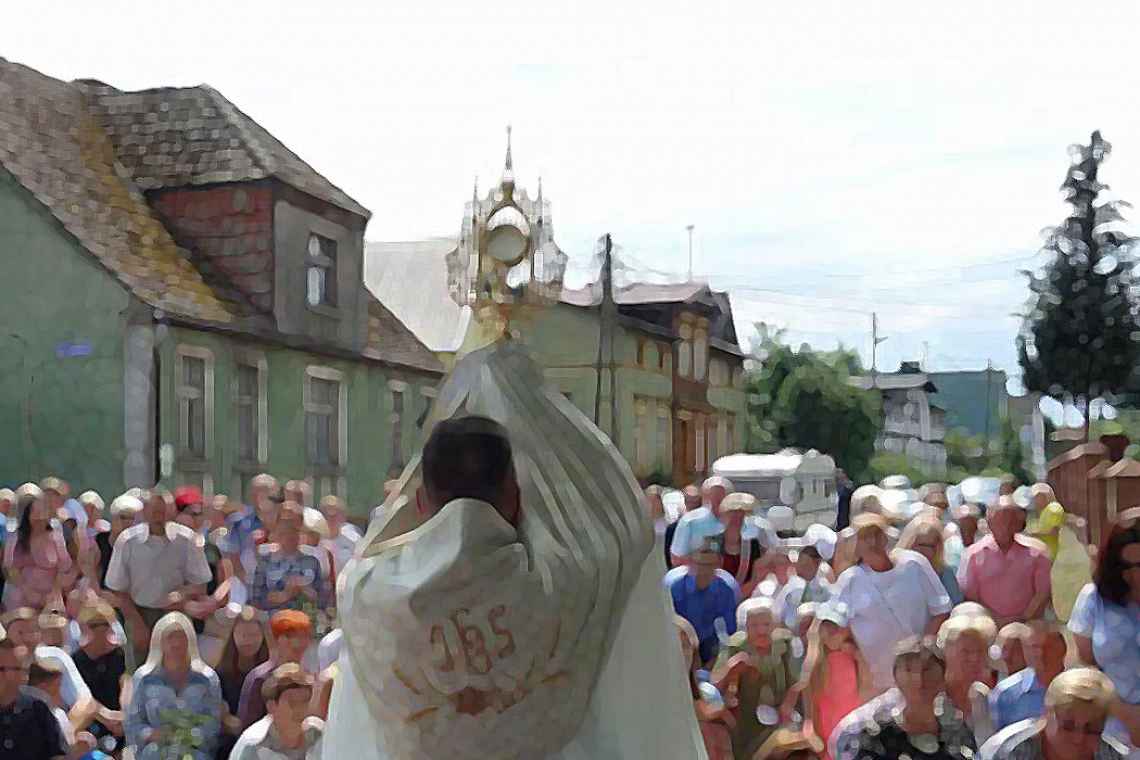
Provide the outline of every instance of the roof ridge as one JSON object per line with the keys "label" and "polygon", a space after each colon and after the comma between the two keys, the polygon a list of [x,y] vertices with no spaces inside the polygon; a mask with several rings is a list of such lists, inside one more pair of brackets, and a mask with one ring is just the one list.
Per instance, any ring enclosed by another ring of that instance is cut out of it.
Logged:
{"label": "roof ridge", "polygon": [[236,106],[217,90],[207,84],[201,84],[196,87],[205,92],[211,99],[229,124],[235,129],[241,137],[250,155],[252,161],[268,176],[274,176],[276,167],[271,157],[259,143],[241,119],[236,116],[240,113],[247,118]]}

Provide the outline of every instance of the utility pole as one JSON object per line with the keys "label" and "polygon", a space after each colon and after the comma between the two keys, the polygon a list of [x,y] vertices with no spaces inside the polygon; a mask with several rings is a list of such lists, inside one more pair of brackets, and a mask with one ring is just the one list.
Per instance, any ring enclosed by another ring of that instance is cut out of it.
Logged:
{"label": "utility pole", "polygon": [[879,337],[878,331],[877,312],[872,312],[872,365],[871,369],[872,383],[872,387],[875,387],[877,371],[877,349],[878,345],[886,340],[886,337]]}
{"label": "utility pole", "polygon": [[690,224],[685,227],[688,233],[688,281],[693,282],[693,235],[694,225]]}
{"label": "utility pole", "polygon": [[596,386],[594,410],[594,422],[600,429],[603,362],[608,353],[610,406],[610,424],[608,433],[616,448],[617,444],[617,414],[616,373],[613,333],[614,319],[616,308],[613,297],[612,276],[612,239],[608,233],[602,238],[603,250],[603,259],[601,273],[601,284],[602,288],[599,325],[599,340],[596,367]]}

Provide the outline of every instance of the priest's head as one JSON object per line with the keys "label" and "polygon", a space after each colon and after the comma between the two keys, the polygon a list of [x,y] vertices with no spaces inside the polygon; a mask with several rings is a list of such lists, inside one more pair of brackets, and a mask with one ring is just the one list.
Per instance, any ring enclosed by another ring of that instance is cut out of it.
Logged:
{"label": "priest's head", "polygon": [[468,416],[441,421],[435,426],[424,447],[422,455],[423,486],[417,491],[417,507],[425,518],[434,515],[450,502],[460,499],[475,499],[492,505],[506,521],[517,528],[520,514],[520,495],[512,458],[512,451],[508,433],[503,426],[488,418],[477,416]]}

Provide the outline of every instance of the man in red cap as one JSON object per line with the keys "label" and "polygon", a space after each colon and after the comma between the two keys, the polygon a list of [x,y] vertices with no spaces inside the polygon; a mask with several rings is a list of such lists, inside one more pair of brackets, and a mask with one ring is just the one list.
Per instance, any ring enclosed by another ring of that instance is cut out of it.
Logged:
{"label": "man in red cap", "polygon": [[188,528],[201,539],[208,564],[211,571],[211,579],[206,585],[206,593],[192,597],[182,609],[190,616],[199,632],[204,628],[203,619],[224,602],[224,598],[217,593],[220,578],[218,566],[221,560],[221,551],[210,539],[210,528],[205,509],[205,499],[200,489],[194,486],[182,486],[175,490],[174,495],[176,510],[175,522]]}
{"label": "man in red cap", "polygon": [[174,493],[175,504],[177,513],[175,521],[189,528],[197,534],[203,534],[204,500],[202,492],[196,486],[183,486],[176,489]]}

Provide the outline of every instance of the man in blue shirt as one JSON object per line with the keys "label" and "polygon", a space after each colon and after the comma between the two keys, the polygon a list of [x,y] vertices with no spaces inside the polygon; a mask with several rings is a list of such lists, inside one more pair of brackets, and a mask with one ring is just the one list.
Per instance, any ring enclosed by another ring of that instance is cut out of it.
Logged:
{"label": "man in blue shirt", "polygon": [[726,496],[734,490],[732,483],[726,479],[718,476],[714,476],[705,480],[701,488],[702,507],[688,511],[678,519],[670,545],[672,557],[671,566],[676,567],[688,564],[691,560],[689,553],[690,548],[696,546],[706,536],[724,531],[720,523],[720,506]]}
{"label": "man in blue shirt", "polygon": [[[697,632],[701,662],[707,664],[715,660],[721,634],[728,636],[736,632],[736,610],[741,594],[739,586],[733,576],[721,569],[723,547],[718,536],[704,538],[698,549],[691,554],[691,565],[673,568],[665,577],[665,583],[670,592],[676,614],[688,620]],[[723,630],[718,631],[718,620],[723,621]]]}
{"label": "man in blue shirt", "polygon": [[235,570],[242,579],[251,579],[257,564],[255,533],[260,530],[267,530],[273,526],[265,524],[275,510],[277,504],[271,500],[278,490],[278,483],[272,476],[264,473],[256,476],[251,481],[249,491],[249,503],[226,518],[226,533],[218,543],[219,549],[233,561]]}
{"label": "man in blue shirt", "polygon": [[999,731],[1007,726],[1026,719],[1041,717],[1044,713],[1044,701],[1047,688],[1054,678],[1064,670],[1066,647],[1064,635],[1058,627],[1042,621],[1036,621],[1030,624],[1031,634],[1023,643],[1024,654],[1028,667],[1000,681],[989,695],[989,706],[994,732]]}

